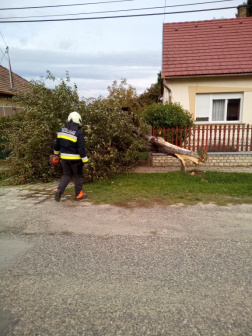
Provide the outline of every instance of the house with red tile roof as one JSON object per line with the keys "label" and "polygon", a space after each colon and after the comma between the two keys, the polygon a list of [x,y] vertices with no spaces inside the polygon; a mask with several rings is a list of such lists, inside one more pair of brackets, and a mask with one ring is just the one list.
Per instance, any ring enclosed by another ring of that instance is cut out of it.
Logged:
{"label": "house with red tile roof", "polygon": [[196,124],[230,124],[243,123],[252,124],[252,17],[239,17],[232,19],[223,19],[191,22],[165,23],[163,27],[163,53],[162,68],[163,102],[178,102],[194,116]]}
{"label": "house with red tile roof", "polygon": [[[27,90],[27,86],[29,82],[23,78],[12,72],[11,73],[11,79],[9,69],[6,68],[0,65],[0,117],[3,116],[8,116],[13,114],[14,104],[13,106],[12,98],[14,95],[16,91],[20,91]],[[16,111],[20,108],[16,107]]]}

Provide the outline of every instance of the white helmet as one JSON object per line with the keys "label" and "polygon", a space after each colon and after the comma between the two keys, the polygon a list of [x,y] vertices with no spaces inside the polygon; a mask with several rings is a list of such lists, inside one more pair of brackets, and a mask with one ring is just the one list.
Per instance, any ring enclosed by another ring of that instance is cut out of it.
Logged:
{"label": "white helmet", "polygon": [[71,112],[68,117],[68,121],[72,121],[79,124],[80,126],[82,122],[82,120],[80,114],[75,111],[73,112]]}

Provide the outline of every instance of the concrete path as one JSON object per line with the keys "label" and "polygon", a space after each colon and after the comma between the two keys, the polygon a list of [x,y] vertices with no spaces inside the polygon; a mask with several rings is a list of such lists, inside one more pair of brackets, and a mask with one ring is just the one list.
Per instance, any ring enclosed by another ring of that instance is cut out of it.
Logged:
{"label": "concrete path", "polygon": [[180,205],[165,207],[139,208],[131,209],[106,205],[94,205],[87,201],[79,202],[71,201],[66,194],[60,203],[53,201],[56,183],[33,185],[24,187],[0,187],[0,194],[0,272],[0,336],[22,336],[26,335],[51,336],[87,335],[98,336],[125,335],[220,336],[252,335],[252,261],[252,205],[233,205],[219,207],[212,204],[187,207]]}

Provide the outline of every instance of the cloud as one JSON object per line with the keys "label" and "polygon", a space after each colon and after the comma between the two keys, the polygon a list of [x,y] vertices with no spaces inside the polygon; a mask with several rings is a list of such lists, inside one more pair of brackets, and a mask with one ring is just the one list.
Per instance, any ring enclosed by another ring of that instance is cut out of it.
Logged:
{"label": "cloud", "polygon": [[[144,91],[149,86],[156,81],[157,75],[161,67],[160,60],[161,56],[158,52],[152,51],[143,53],[142,51],[111,52],[89,53],[74,53],[63,50],[61,52],[57,51],[50,51],[30,49],[12,48],[11,52],[12,58],[12,68],[15,73],[29,80],[33,79],[37,79],[42,76],[46,78],[46,70],[50,70],[56,78],[65,78],[66,71],[69,71],[70,78],[72,83],[76,83],[78,87],[81,96],[89,97],[91,96],[96,97],[100,95],[107,96],[107,86],[111,84],[114,79],[119,81],[123,78],[127,78],[129,83],[136,87],[139,93]],[[52,82],[47,82],[48,86],[52,86]]]}
{"label": "cloud", "polygon": [[74,42],[73,41],[65,40],[63,41],[61,41],[59,45],[59,48],[65,50],[69,49],[73,46]]}
{"label": "cloud", "polygon": [[[156,66],[160,64],[161,58],[161,53],[159,50],[135,51],[117,51],[111,50],[107,52],[84,53],[76,52],[43,50],[35,49],[12,48],[12,60],[17,63],[22,62],[31,64],[31,63],[44,65],[45,64],[58,65],[56,66],[65,65],[87,65],[126,66]],[[67,41],[62,41],[59,43],[65,46],[67,45]]]}

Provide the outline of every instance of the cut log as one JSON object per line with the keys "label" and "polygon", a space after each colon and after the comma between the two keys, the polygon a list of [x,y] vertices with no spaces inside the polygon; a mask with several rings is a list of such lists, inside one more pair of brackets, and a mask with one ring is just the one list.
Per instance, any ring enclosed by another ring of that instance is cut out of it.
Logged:
{"label": "cut log", "polygon": [[204,147],[203,149],[202,147],[200,155],[194,152],[174,145],[170,143],[165,141],[164,139],[160,137],[148,136],[146,134],[145,139],[149,142],[148,147],[150,147],[149,144],[151,144],[151,148],[153,152],[154,147],[155,148],[157,152],[166,154],[167,155],[175,157],[179,159],[181,163],[181,170],[186,171],[186,166],[185,162],[189,162],[194,164],[194,165],[198,166],[204,162],[208,162],[208,155]]}

